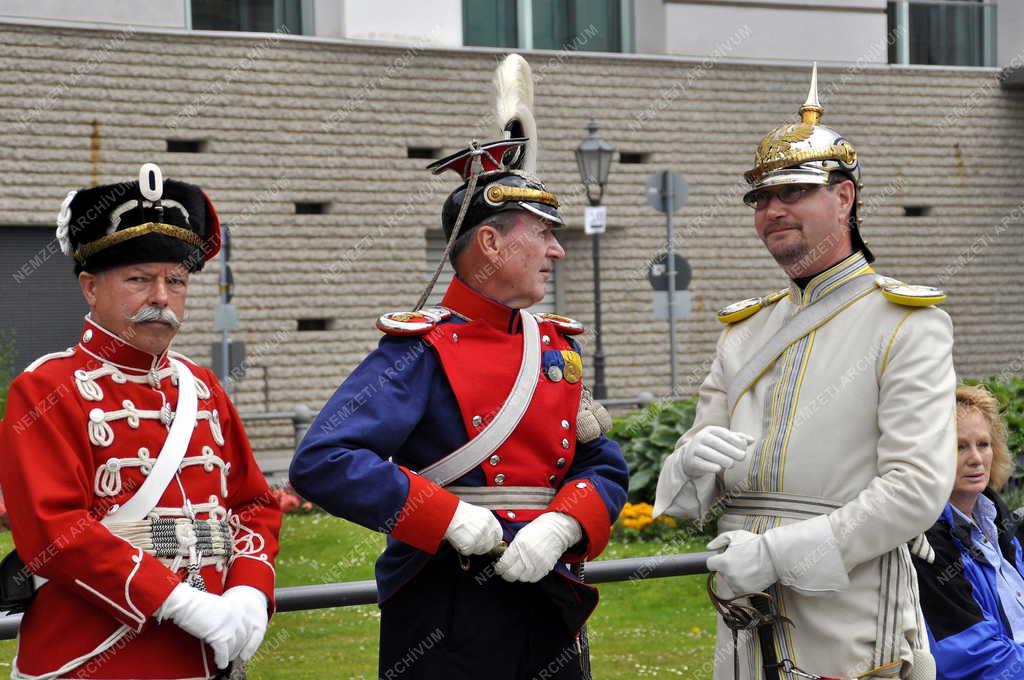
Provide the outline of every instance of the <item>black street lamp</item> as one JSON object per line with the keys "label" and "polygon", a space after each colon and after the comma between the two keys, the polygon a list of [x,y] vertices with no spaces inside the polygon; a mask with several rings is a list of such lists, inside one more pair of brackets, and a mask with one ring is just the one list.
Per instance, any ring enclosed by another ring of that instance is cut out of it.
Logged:
{"label": "black street lamp", "polygon": [[[612,146],[599,137],[597,124],[592,118],[587,125],[588,135],[574,151],[580,174],[590,205],[594,207],[599,206],[604,194],[612,159],[615,151]],[[605,361],[602,331],[600,273],[600,233],[595,231],[592,235],[593,276],[594,298],[594,312],[596,343],[594,358],[594,398],[599,399],[607,398],[607,390],[605,382]],[[596,197],[592,194],[592,185],[596,185],[597,192]]]}

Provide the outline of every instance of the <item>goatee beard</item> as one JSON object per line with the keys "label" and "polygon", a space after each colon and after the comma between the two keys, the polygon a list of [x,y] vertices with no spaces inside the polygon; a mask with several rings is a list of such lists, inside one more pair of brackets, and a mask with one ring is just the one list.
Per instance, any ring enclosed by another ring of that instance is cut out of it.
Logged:
{"label": "goatee beard", "polygon": [[[769,250],[778,264],[784,267],[788,267],[795,264],[808,255],[809,251],[808,245],[803,233],[798,231],[798,239],[794,242],[790,241],[770,247]],[[771,223],[768,227],[779,226],[788,229],[800,230],[801,226],[798,222],[791,222],[779,220]],[[772,236],[767,234],[765,240]]]}
{"label": "goatee beard", "polygon": [[770,251],[777,263],[784,267],[788,267],[798,263],[806,257],[809,251],[805,242],[802,239],[800,242],[780,247]]}

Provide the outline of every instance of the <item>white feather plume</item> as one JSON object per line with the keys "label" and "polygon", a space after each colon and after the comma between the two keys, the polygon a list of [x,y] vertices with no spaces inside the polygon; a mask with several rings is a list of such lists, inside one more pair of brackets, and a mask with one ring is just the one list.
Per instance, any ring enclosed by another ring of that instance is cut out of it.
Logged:
{"label": "white feather plume", "polygon": [[496,92],[496,116],[499,133],[504,134],[509,123],[518,121],[522,128],[524,136],[528,137],[529,141],[526,145],[525,156],[519,168],[529,173],[534,173],[536,169],[538,144],[536,123],[532,112],[533,106],[533,84],[530,66],[521,55],[512,52],[497,67],[493,80]]}
{"label": "white feather plume", "polygon": [[67,195],[62,203],[57,219],[56,237],[60,246],[62,253],[67,256],[71,255],[71,245],[69,235],[69,228],[71,216],[70,204],[78,191],[71,190]]}

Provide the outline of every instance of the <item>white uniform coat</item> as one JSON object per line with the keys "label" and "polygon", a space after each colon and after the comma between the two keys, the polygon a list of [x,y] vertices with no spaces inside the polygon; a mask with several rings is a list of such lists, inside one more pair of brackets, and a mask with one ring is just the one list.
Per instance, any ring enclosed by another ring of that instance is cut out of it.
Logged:
{"label": "white uniform coat", "polygon": [[[799,524],[786,532],[783,549],[771,553],[781,582],[771,588],[781,612],[795,624],[773,629],[778,659],[788,658],[807,672],[851,678],[869,672],[871,677],[907,677],[914,651],[928,649],[908,544],[933,524],[951,493],[956,465],[955,380],[952,358],[953,331],[949,315],[933,306],[907,306],[891,301],[878,286],[857,298],[832,319],[792,345],[740,397],[730,414],[726,394],[729,383],[754,352],[800,309],[824,298],[852,276],[877,276],[860,253],[856,253],[812,279],[802,292],[795,284],[783,299],[726,328],[720,337],[711,370],[700,389],[695,421],[665,465],[658,483],[655,513],[704,519],[710,510],[719,510],[718,532],[745,529],[760,534],[774,527]],[[688,479],[675,459],[698,430],[714,424],[756,437],[744,460],[721,475]],[[719,620],[714,678],[733,678],[733,635]],[[740,634],[741,677],[763,677],[756,635]]]}

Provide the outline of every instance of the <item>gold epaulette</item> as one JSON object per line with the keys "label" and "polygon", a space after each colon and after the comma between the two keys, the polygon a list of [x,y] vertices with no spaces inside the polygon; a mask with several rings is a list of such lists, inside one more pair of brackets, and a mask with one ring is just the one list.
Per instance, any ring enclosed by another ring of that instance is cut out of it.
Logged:
{"label": "gold epaulette", "polygon": [[907,284],[893,278],[878,276],[875,283],[881,290],[885,298],[891,302],[904,306],[915,307],[923,307],[940,304],[945,301],[947,296],[943,290],[930,286]]}
{"label": "gold epaulette", "polygon": [[417,311],[405,312],[394,312],[385,314],[379,317],[376,323],[378,329],[387,334],[400,336],[423,335],[429,332],[439,324],[452,316],[452,312],[445,307],[427,307]]}
{"label": "gold epaulette", "polygon": [[539,313],[534,315],[538,322],[549,322],[556,326],[561,333],[568,335],[577,335],[585,332],[583,324],[571,318],[551,313]]}
{"label": "gold epaulette", "polygon": [[774,304],[790,294],[790,288],[784,288],[761,297],[750,298],[733,303],[719,310],[717,317],[721,323],[732,324],[749,318],[765,307]]}

